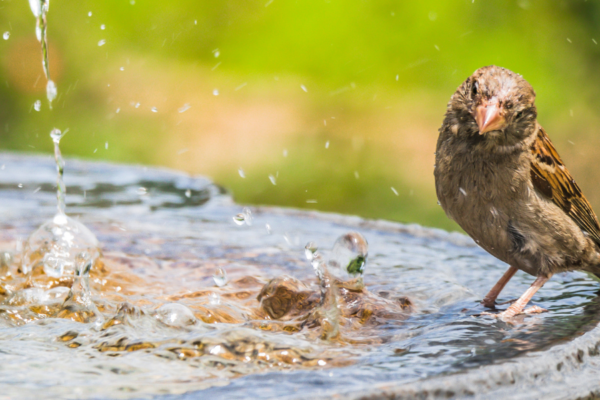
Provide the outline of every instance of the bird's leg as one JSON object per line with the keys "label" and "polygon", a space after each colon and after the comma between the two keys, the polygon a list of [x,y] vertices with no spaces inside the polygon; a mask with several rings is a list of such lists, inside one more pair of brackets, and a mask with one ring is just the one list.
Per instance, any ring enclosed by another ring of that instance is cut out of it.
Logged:
{"label": "bird's leg", "polygon": [[[534,294],[550,279],[551,275],[549,276],[538,276],[531,286],[530,286],[520,298],[507,309],[503,312],[498,315],[500,317],[505,317],[510,318],[522,312],[524,308],[531,299]],[[544,310],[537,306],[533,306],[523,312],[527,314],[543,312]]]}
{"label": "bird's leg", "polygon": [[508,270],[504,274],[484,298],[481,302],[483,306],[490,308],[494,308],[496,299],[505,286],[508,282],[514,275],[517,271],[517,267],[510,266]]}

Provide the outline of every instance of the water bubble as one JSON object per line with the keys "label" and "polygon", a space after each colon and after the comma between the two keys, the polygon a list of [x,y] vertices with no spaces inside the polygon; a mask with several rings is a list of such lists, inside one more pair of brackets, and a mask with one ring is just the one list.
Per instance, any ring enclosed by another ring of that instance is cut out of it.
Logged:
{"label": "water bubble", "polygon": [[241,167],[240,169],[239,167],[238,172],[241,178],[245,178],[245,176],[246,178],[245,173]]}
{"label": "water bubble", "polygon": [[246,225],[251,226],[253,217],[251,212],[248,208],[244,208],[242,212],[237,214],[233,217],[233,221],[239,226],[246,224]]}
{"label": "water bubble", "polygon": [[325,148],[328,149],[329,147],[330,142],[328,140],[325,144]]}
{"label": "water bubble", "polygon": [[221,287],[225,286],[228,282],[228,279],[227,274],[224,268],[218,267],[214,273],[213,276],[213,280],[216,286]]}
{"label": "water bubble", "polygon": [[301,85],[301,89],[305,92],[307,92],[307,88],[303,85]]}
{"label": "water bubble", "polygon": [[216,49],[214,49],[213,52],[214,57],[217,58],[220,56],[220,52],[218,48]]}
{"label": "water bubble", "polygon": [[214,89],[213,91],[213,95],[216,96],[220,95],[219,94],[219,90],[218,89]]}
{"label": "water bubble", "polygon": [[98,43],[98,46],[103,46],[106,42],[106,40],[105,39],[101,39]]}
{"label": "water bubble", "polygon": [[10,37],[10,33],[11,32],[8,31],[4,32],[3,37],[4,40],[8,40]]}
{"label": "water bubble", "polygon": [[312,262],[318,250],[318,248],[315,242],[308,242],[305,246],[305,255],[306,259],[310,262]]}
{"label": "water bubble", "polygon": [[[88,17],[91,17],[92,15],[92,11],[88,12]],[[33,1],[35,0],[31,0],[29,1]]]}
{"label": "water bubble", "polygon": [[178,110],[179,113],[182,113],[186,111],[192,107],[187,103],[185,104],[181,107]]}
{"label": "water bubble", "polygon": [[188,189],[185,191],[185,195],[187,198],[191,198],[191,194],[192,194],[190,189]]}
{"label": "water bubble", "polygon": [[141,104],[138,102],[134,104],[135,109],[136,108],[139,108]]}
{"label": "water bubble", "polygon": [[48,80],[46,89],[47,93],[47,97],[49,102],[51,103],[57,96],[57,89],[55,84],[52,80]]}
{"label": "water bubble", "polygon": [[354,276],[363,273],[368,254],[368,244],[365,238],[358,232],[350,232],[339,237],[334,244],[331,258],[329,262],[332,266],[339,268],[343,274],[347,274]]}
{"label": "water bubble", "polygon": [[120,71],[124,71],[124,67],[122,66],[118,69],[120,69]]}
{"label": "water bubble", "polygon": [[35,101],[33,106],[34,110],[39,112],[41,109],[41,101],[39,100],[37,100]]}
{"label": "water bubble", "polygon": [[198,321],[192,311],[187,307],[181,304],[175,303],[167,303],[158,308],[155,312],[154,317],[166,325],[174,327],[183,327],[195,324]]}
{"label": "water bubble", "polygon": [[271,174],[269,175],[269,179],[273,185],[276,185],[276,177]]}
{"label": "water bubble", "polygon": [[105,30],[106,27],[105,24],[102,24],[100,27],[101,30]]}
{"label": "water bubble", "polygon": [[53,277],[60,277],[66,275],[75,275],[77,269],[82,268],[86,264],[93,264],[100,255],[97,239],[89,229],[79,222],[63,214],[58,213],[53,219],[46,222],[31,235],[23,247],[22,272],[28,273],[37,267],[42,267],[46,275]]}
{"label": "water bubble", "polygon": [[155,113],[158,111],[157,107],[152,107],[151,110],[154,114]]}

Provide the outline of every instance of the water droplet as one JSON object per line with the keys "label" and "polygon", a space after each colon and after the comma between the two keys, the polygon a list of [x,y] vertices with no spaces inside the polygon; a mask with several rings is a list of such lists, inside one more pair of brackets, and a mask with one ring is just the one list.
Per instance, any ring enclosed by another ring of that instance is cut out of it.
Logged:
{"label": "water droplet", "polygon": [[394,187],[391,187],[392,192],[397,196],[399,195],[397,191]]}
{"label": "water droplet", "polygon": [[98,43],[98,46],[103,46],[106,42],[106,40],[105,39],[101,39]]}
{"label": "water droplet", "polygon": [[212,305],[220,305],[221,303],[221,298],[218,294],[214,292],[209,295],[209,303]]}
{"label": "water droplet", "polygon": [[41,101],[39,100],[37,100],[35,101],[33,106],[34,110],[39,112],[41,109]]}
{"label": "water droplet", "polygon": [[195,324],[198,321],[192,311],[187,307],[181,304],[175,303],[168,303],[163,305],[156,310],[154,315],[156,319],[169,326],[176,327],[182,327]]}
{"label": "water droplet", "polygon": [[320,366],[324,366],[328,363],[324,360],[318,360],[318,365]]}
{"label": "water droplet", "polygon": [[101,30],[105,30],[106,27],[105,24],[102,24],[100,27]]}
{"label": "water droplet", "polygon": [[214,49],[213,52],[214,57],[217,58],[220,56],[220,52],[218,48],[216,49]]}
{"label": "water droplet", "polygon": [[56,128],[55,128],[51,131],[50,135],[52,139],[55,144],[59,144],[61,139],[67,132],[66,130],[63,134],[63,132]]}
{"label": "water droplet", "polygon": [[269,177],[269,179],[273,185],[276,185],[276,180],[275,176],[274,176],[270,174]]}
{"label": "water droplet", "polygon": [[191,198],[191,194],[192,194],[190,189],[188,189],[185,191],[185,195],[187,198]]}
{"label": "water droplet", "polygon": [[8,40],[10,37],[10,33],[11,32],[8,31],[4,32],[3,37],[4,40]]}
{"label": "water droplet", "polygon": [[266,223],[268,224],[265,224],[265,228],[266,228],[268,234],[271,234],[272,233],[272,229],[270,225],[271,224]]}
{"label": "water droplet", "polygon": [[328,140],[325,144],[325,148],[328,149],[329,147],[330,142]]}
{"label": "water droplet", "polygon": [[318,250],[318,248],[315,242],[308,242],[305,247],[305,255],[306,259],[310,262],[312,262]]}
{"label": "water droplet", "polygon": [[461,187],[460,186],[459,190],[465,197],[467,196],[467,192]]}
{"label": "water droplet", "polygon": [[289,150],[285,149],[283,151],[283,157],[287,157],[288,155],[288,151]]}
{"label": "water droplet", "polygon": [[152,107],[151,110],[154,114],[155,113],[158,111],[156,107]]}
{"label": "water droplet", "polygon": [[118,69],[120,69],[120,71],[124,71],[124,67],[122,66]]}
{"label": "water droplet", "polygon": [[301,89],[305,92],[307,92],[307,88],[303,85],[301,85]]}
{"label": "water droplet", "polygon": [[218,89],[214,89],[213,91],[213,95],[216,96],[220,95],[219,94],[219,90]]}
{"label": "water droplet", "polygon": [[135,109],[136,108],[139,108],[141,104],[138,102],[134,104]]}
{"label": "water droplet", "polygon": [[239,174],[241,178],[245,178],[245,176],[246,178],[245,173],[242,168],[239,168],[238,170],[238,174]]}
{"label": "water droplet", "polygon": [[41,1],[39,0],[29,0],[30,7],[33,14],[36,18],[40,17],[41,15]]}
{"label": "water droplet", "polygon": [[331,258],[329,262],[331,265],[335,266],[341,270],[342,274],[347,274],[354,276],[363,273],[366,264],[368,253],[368,244],[365,238],[358,232],[350,232],[339,237],[334,244]]}
{"label": "water droplet", "polygon": [[213,279],[215,283],[216,286],[221,287],[225,286],[228,282],[228,279],[227,274],[224,268],[218,267],[215,271],[213,275]]}
{"label": "water droplet", "polygon": [[181,107],[178,110],[179,113],[182,113],[186,111],[192,107],[187,103],[185,104]]}
{"label": "water droplet", "polygon": [[109,146],[108,142],[105,142],[105,148],[107,151]]}
{"label": "water droplet", "polygon": [[252,221],[253,219],[251,210],[245,207],[242,212],[237,214],[233,217],[233,221],[239,226],[246,224],[246,225],[250,226],[252,225]]}
{"label": "water droplet", "polygon": [[[92,16],[92,12],[90,12],[92,11],[88,12],[88,17],[91,17]],[[29,0],[32,1],[36,1],[34,0]]]}
{"label": "water droplet", "polygon": [[51,103],[57,96],[57,89],[55,84],[52,80],[48,80],[46,89],[47,91],[47,97],[49,102]]}
{"label": "water droplet", "polygon": [[117,108],[116,111],[116,113],[119,113],[120,112],[120,108]]}

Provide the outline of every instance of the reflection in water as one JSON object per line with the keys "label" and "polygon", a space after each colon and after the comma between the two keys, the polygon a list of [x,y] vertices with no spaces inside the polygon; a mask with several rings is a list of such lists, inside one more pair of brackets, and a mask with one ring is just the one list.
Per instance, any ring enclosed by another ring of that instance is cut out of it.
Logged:
{"label": "reflection in water", "polygon": [[[50,159],[2,154],[6,168],[0,171],[0,330],[5,362],[11,365],[0,377],[5,396],[131,398],[162,395],[193,398],[202,389],[202,396],[247,397],[317,396],[354,391],[361,394],[397,392],[409,396],[440,390],[440,395],[495,390],[514,390],[513,381],[530,391],[551,390],[551,383],[540,385],[539,379],[553,380],[557,371],[576,388],[598,387],[577,367],[596,373],[594,347],[600,336],[594,328],[600,318],[597,283],[578,273],[564,274],[549,282],[534,300],[550,312],[521,318],[512,325],[492,318],[473,316],[483,311],[478,302],[505,268],[461,235],[385,222],[370,222],[356,218],[264,208],[252,209],[253,225],[238,226],[230,219],[240,210],[223,191],[206,180],[164,170],[71,161],[72,172],[67,177],[69,209],[98,236],[103,256],[70,275],[53,276],[44,267],[21,271],[23,240],[54,212],[53,164]],[[518,274],[506,289],[504,300],[515,297],[528,285],[528,276]],[[347,254],[333,244],[352,243]],[[365,237],[369,239],[369,265],[364,269],[367,253]],[[317,265],[318,280],[306,256]],[[28,371],[27,385],[23,385],[22,371]]]}

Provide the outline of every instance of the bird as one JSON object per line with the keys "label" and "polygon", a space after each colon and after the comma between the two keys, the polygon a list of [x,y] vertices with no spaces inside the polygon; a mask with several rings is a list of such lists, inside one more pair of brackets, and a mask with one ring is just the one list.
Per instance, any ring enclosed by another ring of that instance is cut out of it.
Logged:
{"label": "bird", "polygon": [[492,65],[478,69],[460,85],[449,101],[436,146],[434,174],[437,199],[448,217],[456,222],[484,250],[510,266],[482,301],[482,306],[495,310],[497,296],[519,269],[535,277],[533,284],[505,310],[493,315],[503,319],[525,314],[548,311],[536,306],[525,308],[535,293],[556,273],[579,270],[600,276],[600,225],[592,207],[567,169],[545,130],[537,121],[536,95],[532,86],[520,75],[505,68]]}

